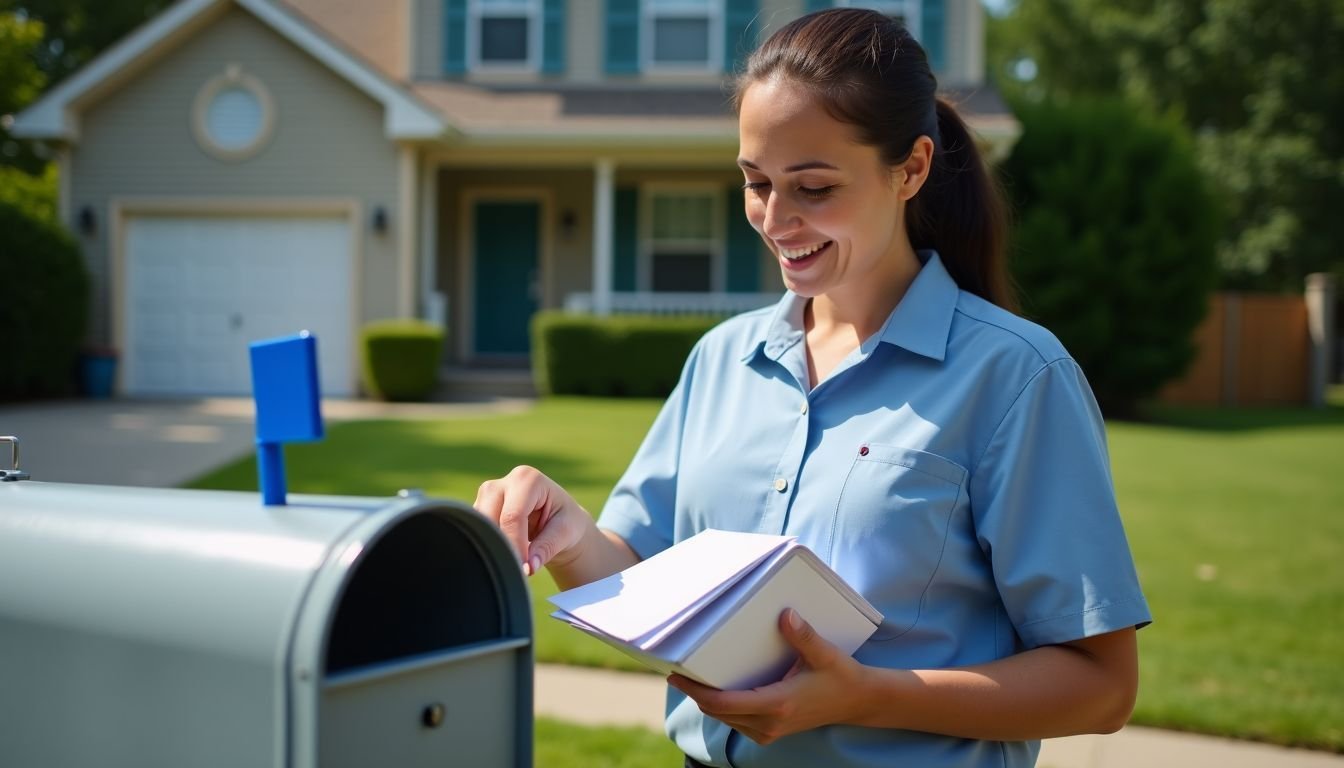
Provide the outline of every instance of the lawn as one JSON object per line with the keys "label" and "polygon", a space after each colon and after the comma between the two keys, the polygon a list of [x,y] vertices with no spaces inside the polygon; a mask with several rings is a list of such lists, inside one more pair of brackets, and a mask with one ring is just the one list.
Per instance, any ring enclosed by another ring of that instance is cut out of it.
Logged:
{"label": "lawn", "polygon": [[[1133,722],[1344,752],[1344,465],[1344,407],[1338,404],[1324,411],[1159,409],[1146,422],[1109,424],[1115,480],[1131,543],[1156,623],[1141,632],[1142,687]],[[334,425],[323,443],[287,448],[290,491],[389,496],[402,487],[420,487],[430,494],[471,500],[479,483],[520,463],[536,464],[568,488],[594,514],[657,412],[657,402],[559,398],[543,401],[526,413],[433,422],[365,422]],[[538,660],[635,668],[625,657],[549,618],[544,597],[555,590],[545,574],[533,579]],[[199,488],[255,489],[255,470],[250,460],[230,465],[191,484]],[[625,739],[629,734],[603,731],[592,739]],[[538,755],[547,738],[539,726]]]}

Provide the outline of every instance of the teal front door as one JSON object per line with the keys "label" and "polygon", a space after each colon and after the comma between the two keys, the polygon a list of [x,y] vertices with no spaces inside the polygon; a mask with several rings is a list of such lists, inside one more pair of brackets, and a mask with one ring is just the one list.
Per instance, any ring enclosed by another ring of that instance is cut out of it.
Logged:
{"label": "teal front door", "polygon": [[484,356],[526,356],[530,349],[529,326],[532,315],[536,312],[540,239],[540,206],[536,201],[477,202],[474,212],[475,253],[474,310],[475,353]]}

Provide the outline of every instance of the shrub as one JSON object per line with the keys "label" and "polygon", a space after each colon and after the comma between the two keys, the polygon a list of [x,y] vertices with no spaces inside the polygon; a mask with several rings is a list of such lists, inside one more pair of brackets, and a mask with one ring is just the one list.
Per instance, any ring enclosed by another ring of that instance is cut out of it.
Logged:
{"label": "shrub", "polygon": [[700,337],[723,319],[709,316],[655,316],[629,315],[602,317],[542,311],[533,318],[533,362],[536,387],[541,394],[568,394],[602,396],[665,397],[674,388],[689,352]]}
{"label": "shrub", "polygon": [[1121,101],[1082,102],[1071,106],[1040,104],[1017,109],[1025,131],[1002,170],[1018,215],[1012,242],[1013,275],[1021,291],[1024,314],[1052,329],[1083,368],[1104,411],[1111,415],[1128,415],[1137,403],[1186,370],[1194,355],[1192,332],[1203,318],[1217,275],[1215,248],[1221,227],[1216,202],[1198,171],[1188,137],[1176,122],[1148,116]]}
{"label": "shrub", "polygon": [[67,395],[73,391],[78,354],[86,328],[89,299],[89,279],[78,247],[72,237],[53,221],[0,200],[0,323],[5,345],[3,362],[0,366],[0,400]]}
{"label": "shrub", "polygon": [[426,400],[433,392],[438,380],[439,363],[444,336],[443,330],[438,325],[416,320],[399,319],[378,321],[366,325],[361,332],[362,366],[362,380],[365,390],[382,399],[398,401]]}

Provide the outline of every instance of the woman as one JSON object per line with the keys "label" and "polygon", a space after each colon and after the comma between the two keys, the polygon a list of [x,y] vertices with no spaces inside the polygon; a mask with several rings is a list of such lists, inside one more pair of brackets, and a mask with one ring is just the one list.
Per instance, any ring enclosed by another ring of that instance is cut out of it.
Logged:
{"label": "woman", "polygon": [[1014,315],[1003,264],[1003,210],[967,129],[951,107],[938,100],[924,53],[899,23],[871,11],[836,10],[806,16],[781,29],[753,54],[736,90],[746,215],[778,260],[788,292],[777,306],[731,319],[704,336],[687,361],[682,377],[596,523],[563,490],[535,469],[523,467],[482,486],[476,503],[514,542],[529,572],[547,566],[563,588],[609,575],[707,528],[792,534],[820,555],[886,616],[876,635],[851,657],[841,655],[789,610],[779,626],[801,660],[781,682],[748,691],[718,691],[673,675],[666,728],[693,766],[1022,766],[1034,764],[1040,738],[1117,730],[1132,711],[1137,685],[1136,628],[1150,621],[1115,505],[1102,422],[1081,370],[1049,332]]}

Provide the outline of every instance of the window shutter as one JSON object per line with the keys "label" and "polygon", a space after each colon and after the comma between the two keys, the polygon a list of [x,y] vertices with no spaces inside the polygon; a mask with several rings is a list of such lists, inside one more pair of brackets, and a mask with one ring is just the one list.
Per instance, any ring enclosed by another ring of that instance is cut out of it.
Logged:
{"label": "window shutter", "polygon": [[638,189],[634,187],[617,187],[614,201],[612,287],[614,291],[634,291],[636,287],[636,264],[638,245]]}
{"label": "window shutter", "polygon": [[945,46],[944,0],[923,0],[921,18],[920,43],[927,53],[931,69],[937,74],[944,70],[945,62],[944,50]]}
{"label": "window shutter", "polygon": [[466,39],[467,31],[466,6],[467,0],[443,0],[443,52],[443,72],[448,75],[460,75],[466,73]]}
{"label": "window shutter", "polygon": [[756,46],[756,30],[751,27],[758,13],[758,0],[726,0],[724,23],[726,48],[723,60],[726,72],[736,72]]}
{"label": "window shutter", "polygon": [[607,74],[637,74],[639,70],[640,0],[606,0],[605,47],[605,66]]}
{"label": "window shutter", "polygon": [[729,187],[726,216],[727,228],[726,271],[725,287],[728,292],[760,292],[760,255],[761,241],[759,236],[746,218],[744,211],[744,193],[739,185]]}
{"label": "window shutter", "polygon": [[805,12],[809,13],[826,9],[831,7],[834,5],[833,0],[807,0],[805,8]]}
{"label": "window shutter", "polygon": [[544,0],[543,13],[543,52],[542,71],[547,74],[562,74],[565,70],[565,26],[566,0]]}

